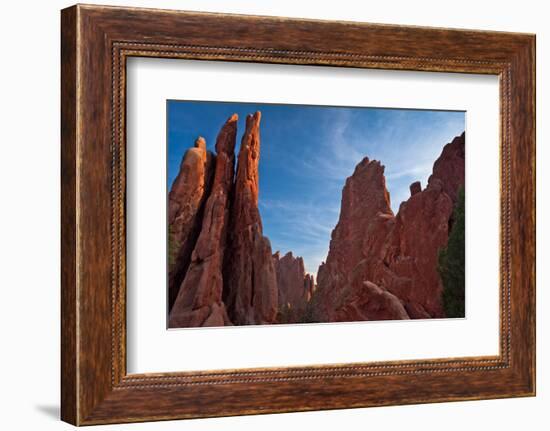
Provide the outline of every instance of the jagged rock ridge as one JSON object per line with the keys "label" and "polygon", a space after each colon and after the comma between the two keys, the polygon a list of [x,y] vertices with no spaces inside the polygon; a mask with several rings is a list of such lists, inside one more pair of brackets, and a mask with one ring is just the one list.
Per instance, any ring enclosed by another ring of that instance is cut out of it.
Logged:
{"label": "jagged rock ridge", "polygon": [[436,161],[426,189],[422,190],[419,182],[411,184],[411,197],[401,204],[397,216],[392,213],[384,176],[384,167],[377,161],[370,161],[366,158],[358,164],[352,176],[347,179],[343,192],[340,218],[332,234],[327,260],[319,268],[317,280],[318,287],[317,292],[318,314],[324,315],[330,321],[371,320],[444,317],[441,299],[442,285],[437,269],[438,250],[447,244],[453,208],[460,187],[464,186],[464,151],[465,135],[463,134],[444,147],[441,155]]}

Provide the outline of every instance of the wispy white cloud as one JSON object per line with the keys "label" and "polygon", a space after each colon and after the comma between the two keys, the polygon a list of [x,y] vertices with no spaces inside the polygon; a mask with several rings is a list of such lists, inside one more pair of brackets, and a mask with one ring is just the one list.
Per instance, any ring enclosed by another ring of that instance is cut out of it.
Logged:
{"label": "wispy white cloud", "polygon": [[420,180],[426,177],[432,171],[433,161],[432,163],[416,164],[412,164],[403,169],[396,171],[397,170],[392,170],[385,173],[385,176],[388,181],[397,180],[403,178],[416,178]]}
{"label": "wispy white cloud", "polygon": [[[324,123],[319,126],[322,130],[318,135],[318,139],[315,144],[306,149],[303,154],[295,154],[288,162],[286,168],[296,175],[310,177],[321,177],[325,180],[342,182],[352,174],[356,165],[365,155],[364,151],[356,140],[350,140],[349,136],[352,132],[353,120],[353,114],[350,110],[332,111],[330,116]],[[366,143],[366,137],[364,137],[363,145]]]}
{"label": "wispy white cloud", "polygon": [[339,205],[332,204],[324,205],[311,202],[295,202],[279,200],[260,199],[260,212],[267,214],[264,218],[264,232],[271,240],[273,252],[279,251],[283,254],[291,250],[294,255],[303,257],[307,272],[316,274],[318,267],[327,256],[331,233],[337,222],[340,210]]}
{"label": "wispy white cloud", "polygon": [[372,160],[379,160],[386,168],[387,187],[390,193],[393,212],[397,213],[401,203],[410,197],[409,185],[417,180],[425,187],[434,162],[441,152],[443,145],[461,131],[459,122],[445,120],[437,124],[414,120],[410,112],[400,111],[386,112],[379,118],[373,117],[366,122],[352,110],[333,110],[323,123],[318,125],[315,144],[303,148],[298,144],[299,151],[286,154],[283,168],[295,178],[302,178],[316,185],[309,196],[299,202],[283,200],[262,200],[261,207],[268,213],[278,212],[277,219],[264,224],[276,223],[270,234],[274,247],[283,252],[289,251],[302,256],[309,272],[316,273],[318,267],[326,258],[330,241],[330,235],[337,222],[340,210],[341,194],[346,178],[352,175],[358,162],[367,157]]}

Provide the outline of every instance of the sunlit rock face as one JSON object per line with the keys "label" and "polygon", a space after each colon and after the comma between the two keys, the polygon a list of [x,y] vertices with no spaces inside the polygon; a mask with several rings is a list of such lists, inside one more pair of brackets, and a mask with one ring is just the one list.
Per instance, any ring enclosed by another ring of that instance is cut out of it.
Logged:
{"label": "sunlit rock face", "polygon": [[253,115],[247,116],[245,132],[240,146],[234,191],[231,207],[231,215],[229,235],[229,252],[225,275],[226,287],[224,297],[232,322],[239,325],[275,323],[278,307],[277,281],[269,238],[263,236],[262,223],[258,207],[259,180],[258,169],[260,157],[260,125],[261,115],[258,111]]}

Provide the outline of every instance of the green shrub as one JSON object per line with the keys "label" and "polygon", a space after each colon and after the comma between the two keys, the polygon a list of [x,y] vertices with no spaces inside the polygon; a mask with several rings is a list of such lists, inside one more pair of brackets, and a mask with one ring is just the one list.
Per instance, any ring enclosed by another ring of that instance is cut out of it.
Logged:
{"label": "green shrub", "polygon": [[451,318],[465,316],[465,196],[464,189],[460,188],[458,195],[458,199],[454,209],[452,227],[449,236],[447,247],[440,250],[438,262],[438,270],[442,280],[443,286],[442,300],[446,315]]}
{"label": "green shrub", "polygon": [[306,304],[301,315],[299,316],[298,323],[318,323],[327,321],[324,319],[320,310],[320,296],[319,291],[316,289],[312,292],[312,296]]}
{"label": "green shrub", "polygon": [[279,307],[277,315],[277,323],[284,324],[294,323],[291,318],[292,314],[291,308],[290,308],[289,304],[284,304]]}

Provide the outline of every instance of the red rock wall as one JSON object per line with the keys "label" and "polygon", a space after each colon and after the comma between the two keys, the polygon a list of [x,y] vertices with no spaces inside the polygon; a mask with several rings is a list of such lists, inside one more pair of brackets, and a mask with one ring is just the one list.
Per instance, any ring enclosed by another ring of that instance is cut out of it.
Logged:
{"label": "red rock wall", "polygon": [[391,213],[388,193],[385,186],[384,169],[379,162],[365,159],[358,165],[354,173],[346,182],[342,196],[342,207],[339,221],[333,232],[326,263],[320,266],[317,278],[319,313],[326,315],[329,320],[369,320],[444,317],[441,299],[442,285],[437,269],[438,252],[447,243],[453,207],[459,187],[464,186],[464,152],[465,138],[464,133],[445,146],[440,156],[436,161],[426,189],[422,190],[418,182],[411,184],[411,198],[402,203],[396,216]]}

